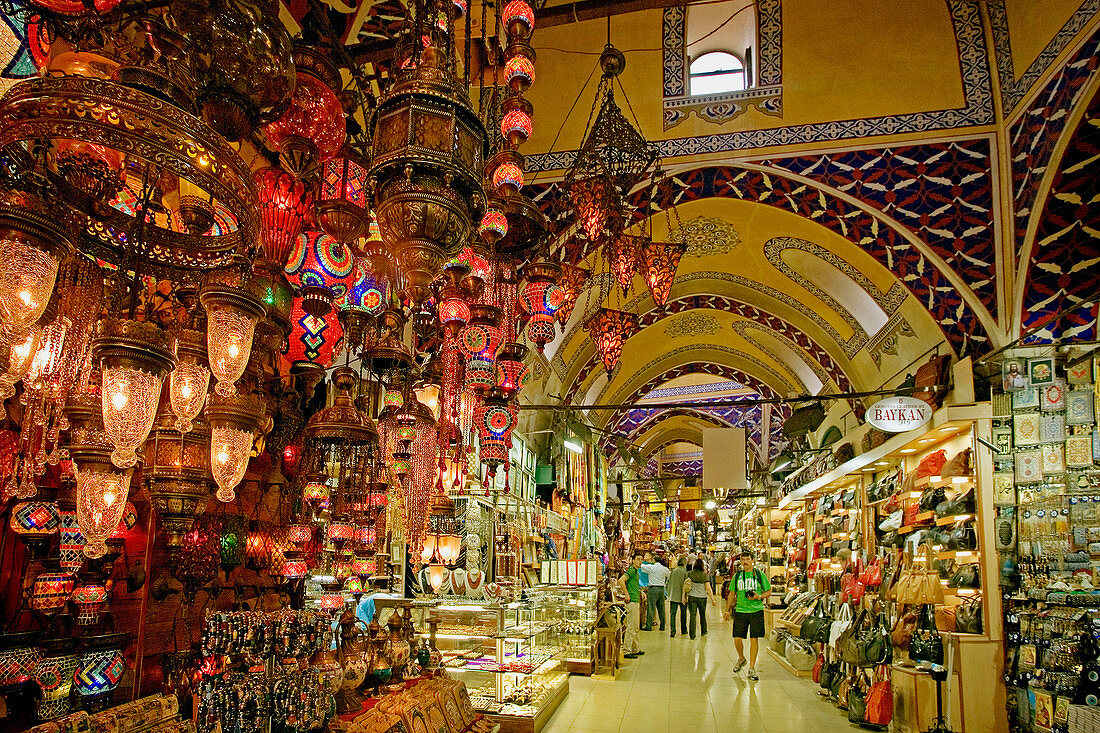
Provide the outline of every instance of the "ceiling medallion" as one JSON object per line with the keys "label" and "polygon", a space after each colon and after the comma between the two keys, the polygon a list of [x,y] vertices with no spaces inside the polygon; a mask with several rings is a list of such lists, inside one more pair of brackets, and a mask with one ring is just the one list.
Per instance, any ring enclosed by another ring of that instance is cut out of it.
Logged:
{"label": "ceiling medallion", "polygon": [[719,218],[700,216],[683,224],[670,232],[669,239],[686,245],[685,256],[702,257],[730,253],[741,241],[741,237],[731,224]]}
{"label": "ceiling medallion", "polygon": [[664,328],[664,334],[671,338],[690,337],[714,334],[721,330],[719,322],[714,316],[698,312],[690,312],[672,321]]}

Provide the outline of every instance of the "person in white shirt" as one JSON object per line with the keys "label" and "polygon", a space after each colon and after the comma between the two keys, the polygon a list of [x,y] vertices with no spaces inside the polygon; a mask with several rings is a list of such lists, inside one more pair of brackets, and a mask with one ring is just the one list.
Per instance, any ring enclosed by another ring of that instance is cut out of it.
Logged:
{"label": "person in white shirt", "polygon": [[653,621],[658,617],[660,621],[660,630],[664,632],[666,623],[666,610],[665,606],[666,592],[666,587],[670,572],[665,560],[661,559],[641,566],[648,576],[648,608],[647,618],[648,624],[644,630],[652,630]]}

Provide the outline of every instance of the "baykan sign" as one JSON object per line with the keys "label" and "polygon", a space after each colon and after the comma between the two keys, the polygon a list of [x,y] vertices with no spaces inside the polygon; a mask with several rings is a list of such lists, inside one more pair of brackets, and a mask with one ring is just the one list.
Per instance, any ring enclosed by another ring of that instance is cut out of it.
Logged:
{"label": "baykan sign", "polygon": [[897,433],[905,432],[920,427],[928,422],[932,415],[932,409],[928,404],[916,398],[905,396],[895,396],[883,399],[873,405],[867,410],[866,419],[872,426],[884,432]]}

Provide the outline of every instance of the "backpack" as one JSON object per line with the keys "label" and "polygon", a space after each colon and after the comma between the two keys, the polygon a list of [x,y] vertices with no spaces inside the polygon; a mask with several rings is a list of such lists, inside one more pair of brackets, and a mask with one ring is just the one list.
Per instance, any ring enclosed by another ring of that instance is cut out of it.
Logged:
{"label": "backpack", "polygon": [[692,581],[690,577],[685,577],[685,579],[682,588],[683,596],[686,598],[692,589]]}
{"label": "backpack", "polygon": [[[764,585],[763,580],[763,573],[755,567],[752,572],[752,577],[757,581],[757,589],[758,591],[762,590]],[[745,574],[744,571],[737,571],[730,580],[729,585],[730,591],[736,593],[737,590],[736,585],[738,579],[740,575]]]}

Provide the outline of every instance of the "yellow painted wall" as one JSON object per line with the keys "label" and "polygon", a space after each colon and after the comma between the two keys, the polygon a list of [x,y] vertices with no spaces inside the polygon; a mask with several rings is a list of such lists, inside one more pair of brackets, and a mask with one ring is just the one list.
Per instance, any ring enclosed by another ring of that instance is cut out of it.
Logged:
{"label": "yellow painted wall", "polygon": [[[661,10],[653,10],[612,16],[611,39],[628,56],[627,68],[620,80],[647,139],[661,139],[959,107],[963,100],[957,49],[947,6],[942,0],[910,0],[904,3],[884,3],[879,0],[837,0],[825,4],[814,0],[785,0],[783,7],[784,117],[767,116],[753,109],[723,126],[702,122],[694,117],[665,132],[662,125]],[[538,53],[538,79],[528,94],[536,109],[536,129],[524,153],[545,152],[561,128],[555,150],[576,149],[580,144],[594,97],[598,72],[586,83],[606,40],[606,23],[602,19],[537,30],[532,42]],[[715,14],[715,8],[728,8],[727,17],[742,4],[737,0],[710,7],[707,14]],[[562,128],[562,118],[583,88],[578,104]],[[633,118],[618,90],[616,95],[627,116]],[[563,53],[564,48],[589,54]]]}
{"label": "yellow painted wall", "polygon": [[1078,8],[1082,0],[1005,0],[1012,50],[1015,78],[1020,78],[1039,54]]}

